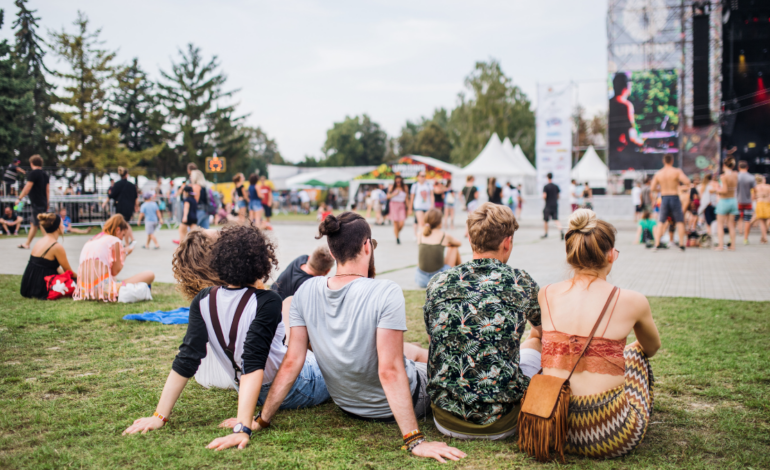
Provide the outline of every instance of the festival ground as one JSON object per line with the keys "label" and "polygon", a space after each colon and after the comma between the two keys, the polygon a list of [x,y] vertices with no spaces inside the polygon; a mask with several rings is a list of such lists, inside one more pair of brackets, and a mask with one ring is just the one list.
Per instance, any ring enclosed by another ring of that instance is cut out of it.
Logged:
{"label": "festival ground", "polygon": [[[354,421],[330,403],[311,409],[279,412],[271,429],[255,436],[247,450],[212,451],[204,448],[211,440],[227,433],[216,425],[236,413],[237,397],[235,391],[207,390],[194,383],[187,387],[165,428],[145,435],[121,436],[121,432],[137,417],[151,415],[187,326],[123,321],[121,316],[138,311],[174,308],[185,303],[170,284],[155,283],[153,302],[138,304],[29,300],[18,296],[20,277],[0,275],[0,296],[5,299],[0,322],[0,424],[0,468],[258,468],[262,469],[349,468],[439,468],[434,461],[414,458],[397,449],[400,444],[398,426]],[[664,345],[652,361],[656,376],[655,411],[645,440],[636,451],[619,460],[599,461],[568,457],[567,468],[770,468],[770,416],[767,405],[770,400],[769,349],[766,344],[770,303],[655,297],[649,299]],[[519,452],[514,438],[498,442],[462,442],[441,436],[430,419],[419,424],[431,440],[443,440],[469,454],[463,461],[448,464],[448,468],[545,468]],[[423,291],[406,291],[408,328],[406,339],[428,345],[422,318]]]}
{"label": "festival ground", "polygon": [[[743,245],[740,235],[736,252],[718,252],[704,248],[689,249],[684,253],[671,249],[654,253],[635,243],[636,226],[630,221],[615,222],[618,232],[617,247],[621,253],[619,261],[614,267],[609,280],[620,287],[635,290],[648,296],[685,297],[765,301],[770,300],[770,266],[766,261],[770,255],[770,246],[759,244],[759,230],[755,227],[748,246]],[[564,246],[553,224],[548,239],[540,240],[543,230],[541,221],[525,217],[514,237],[514,251],[508,264],[528,271],[539,284],[544,285],[566,279],[570,273],[564,255]],[[379,242],[375,257],[378,277],[395,281],[405,290],[419,289],[413,279],[417,256],[413,225],[410,221],[401,234],[402,245],[396,245],[391,226],[372,226],[374,238]],[[313,216],[290,216],[282,221],[280,216],[271,233],[278,247],[280,268],[284,268],[297,256],[310,253],[315,247],[326,242],[313,239],[317,232],[317,223]],[[153,270],[157,282],[174,283],[170,260],[176,247],[171,240],[179,237],[177,230],[163,230],[157,233],[161,244],[161,250],[140,249],[146,238],[143,231],[136,230],[137,247],[129,257],[120,278],[125,278],[145,270]],[[0,243],[3,259],[0,265],[0,274],[22,274],[29,258],[29,251],[15,248],[22,240],[18,238],[2,237]],[[81,248],[90,237],[86,235],[66,235],[63,240],[71,265],[77,266]],[[464,231],[464,214],[458,214],[455,230],[449,232],[461,239]],[[464,260],[469,260],[471,249],[466,238],[460,250]]]}

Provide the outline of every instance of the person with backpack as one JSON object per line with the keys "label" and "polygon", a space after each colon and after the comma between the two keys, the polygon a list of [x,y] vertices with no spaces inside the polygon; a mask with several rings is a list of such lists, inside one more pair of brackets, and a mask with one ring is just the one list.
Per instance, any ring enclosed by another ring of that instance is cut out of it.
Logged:
{"label": "person with backpack", "polygon": [[654,245],[654,228],[657,224],[657,221],[653,218],[651,218],[651,211],[644,209],[640,220],[638,223],[638,229],[636,235],[637,244],[645,244],[647,248],[652,248]]}
{"label": "person with backpack", "polygon": [[[278,264],[275,247],[258,228],[249,225],[231,224],[224,228],[211,246],[209,264],[224,285],[202,289],[192,301],[187,332],[173,364],[154,414],[137,420],[122,433],[126,435],[158,429],[169,421],[172,410],[190,378],[194,376],[207,352],[207,342],[218,362],[230,377],[238,392],[238,415],[232,433],[224,439],[228,442],[233,441],[241,449],[247,446],[252,429],[256,429],[260,419],[259,415],[253,420],[255,407],[264,401],[287,351],[283,341],[286,327],[282,320],[282,304],[280,296],[274,291],[261,289],[260,281],[267,281],[274,266]],[[313,354],[308,352],[297,379],[293,382],[281,404],[280,409],[293,409],[319,405],[330,398],[324,380]],[[232,420],[227,420],[219,427],[228,427]]]}

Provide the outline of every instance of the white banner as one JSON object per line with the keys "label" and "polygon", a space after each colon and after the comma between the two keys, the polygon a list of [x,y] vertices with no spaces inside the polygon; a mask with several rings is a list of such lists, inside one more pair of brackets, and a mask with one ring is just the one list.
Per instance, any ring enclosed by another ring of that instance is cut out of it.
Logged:
{"label": "white banner", "polygon": [[536,151],[537,185],[538,194],[542,194],[542,189],[547,183],[547,173],[553,173],[553,182],[561,189],[560,198],[566,198],[570,183],[571,165],[573,94],[572,84],[560,84],[558,85],[539,85],[536,115]]}

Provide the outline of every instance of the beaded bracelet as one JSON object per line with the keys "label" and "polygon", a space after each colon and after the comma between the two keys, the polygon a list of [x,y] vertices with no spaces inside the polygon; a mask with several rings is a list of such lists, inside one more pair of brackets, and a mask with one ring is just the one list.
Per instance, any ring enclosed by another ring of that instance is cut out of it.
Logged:
{"label": "beaded bracelet", "polygon": [[154,411],[153,417],[156,417],[160,419],[165,423],[168,422],[168,418],[160,414],[156,411],[155,413]]}
{"label": "beaded bracelet", "polygon": [[411,449],[417,445],[416,442],[419,441],[421,442],[425,440],[424,434],[418,430],[416,430],[411,432],[404,437],[404,444],[401,448],[402,450],[406,450],[411,452]]}
{"label": "beaded bracelet", "polygon": [[423,437],[416,440],[412,442],[408,445],[406,450],[410,453],[412,453],[414,448],[415,448],[422,443],[426,441],[427,440]]}
{"label": "beaded bracelet", "polygon": [[410,438],[416,435],[421,433],[419,429],[416,429],[408,433],[403,436],[403,439],[405,442]]}

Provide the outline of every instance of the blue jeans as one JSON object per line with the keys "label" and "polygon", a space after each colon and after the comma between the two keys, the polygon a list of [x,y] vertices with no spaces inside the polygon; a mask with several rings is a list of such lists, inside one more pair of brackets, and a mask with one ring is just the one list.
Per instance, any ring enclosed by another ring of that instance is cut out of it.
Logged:
{"label": "blue jeans", "polygon": [[258,211],[263,210],[262,204],[260,200],[251,200],[249,203],[249,210],[252,211]]}
{"label": "blue jeans", "polygon": [[[294,384],[283,401],[279,409],[296,409],[316,406],[330,399],[325,382],[315,357],[312,352],[308,352],[304,365]],[[258,405],[262,406],[265,402],[272,384],[266,384],[262,386],[258,400]]]}
{"label": "blue jeans", "polygon": [[416,267],[415,274],[415,281],[419,287],[423,288],[427,287],[428,284],[433,276],[441,272],[443,272],[452,268],[448,265],[445,265],[437,271],[430,273],[425,272]]}
{"label": "blue jeans", "polygon": [[209,229],[209,216],[206,210],[204,208],[203,210],[199,209],[196,212],[198,220],[197,225],[202,228],[205,229]]}

